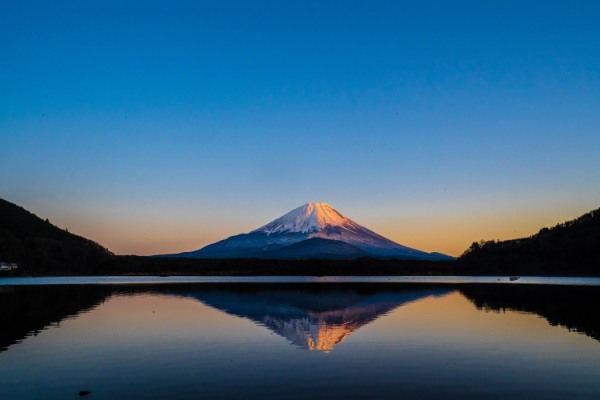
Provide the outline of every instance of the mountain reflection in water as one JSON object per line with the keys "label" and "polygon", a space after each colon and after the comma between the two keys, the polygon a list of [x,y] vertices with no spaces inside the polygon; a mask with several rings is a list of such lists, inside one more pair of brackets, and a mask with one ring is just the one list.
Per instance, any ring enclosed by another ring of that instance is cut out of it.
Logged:
{"label": "mountain reflection in water", "polygon": [[415,284],[409,285],[381,284],[195,284],[122,286],[98,285],[0,287],[0,351],[68,318],[76,318],[79,314],[92,310],[114,295],[154,294],[192,298],[225,313],[247,319],[280,335],[301,349],[329,351],[355,331],[398,307],[433,296],[440,296],[458,291],[479,309],[486,312],[511,310],[535,314],[546,319],[552,325],[558,325],[589,336],[600,341],[600,314],[593,311],[600,300],[600,288],[592,287],[475,284],[459,285],[437,285]]}
{"label": "mountain reflection in water", "polygon": [[282,336],[298,347],[303,349],[329,351],[356,330],[372,322],[379,317],[404,304],[433,296],[438,296],[450,293],[453,289],[419,289],[391,290],[384,288],[360,289],[356,287],[340,287],[320,288],[316,286],[301,288],[295,286],[273,288],[265,287],[259,289],[240,286],[233,290],[207,290],[189,294],[205,304],[233,315],[245,318],[265,327]]}

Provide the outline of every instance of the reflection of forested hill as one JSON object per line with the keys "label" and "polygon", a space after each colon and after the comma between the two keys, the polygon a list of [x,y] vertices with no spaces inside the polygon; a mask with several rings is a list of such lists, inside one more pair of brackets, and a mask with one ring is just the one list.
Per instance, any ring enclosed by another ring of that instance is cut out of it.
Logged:
{"label": "reflection of forested hill", "polygon": [[377,289],[371,286],[362,289],[358,286],[346,285],[320,285],[270,285],[234,286],[209,289],[187,294],[206,304],[230,314],[249,319],[258,324],[264,326],[287,339],[298,347],[311,350],[332,350],[334,346],[344,340],[354,331],[372,322],[379,317],[404,304],[431,296],[444,295],[452,290],[429,288],[393,289],[388,286],[381,286]]}
{"label": "reflection of forested hill", "polygon": [[552,326],[562,326],[574,331],[581,332],[595,339],[600,341],[600,314],[596,308],[600,301],[600,288],[595,287],[575,286],[508,285],[507,285],[462,285],[460,291],[480,309],[498,311],[511,310],[537,314],[547,320]]}
{"label": "reflection of forested hill", "polygon": [[600,275],[600,208],[586,214],[574,220],[559,224],[551,228],[544,228],[531,237],[504,241],[484,241],[473,243],[469,249],[458,259],[457,274],[480,274],[503,275],[507,274],[528,275]]}
{"label": "reflection of forested hill", "polygon": [[35,334],[51,325],[56,325],[66,318],[77,315],[99,304],[111,293],[112,289],[106,286],[73,285],[75,286],[36,286],[0,287],[0,351],[6,350],[9,346],[22,340],[31,334]]}

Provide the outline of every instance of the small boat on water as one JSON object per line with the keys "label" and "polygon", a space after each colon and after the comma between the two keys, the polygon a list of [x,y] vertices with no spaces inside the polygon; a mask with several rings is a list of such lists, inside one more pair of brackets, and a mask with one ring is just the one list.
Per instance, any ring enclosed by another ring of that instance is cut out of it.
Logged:
{"label": "small boat on water", "polygon": [[515,281],[521,278],[519,277],[521,276],[510,276],[509,279],[511,281]]}

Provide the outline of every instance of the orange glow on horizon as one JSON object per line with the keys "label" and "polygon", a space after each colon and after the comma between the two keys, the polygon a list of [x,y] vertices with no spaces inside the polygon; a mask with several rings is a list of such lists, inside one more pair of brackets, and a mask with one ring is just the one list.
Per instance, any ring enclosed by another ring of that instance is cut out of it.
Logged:
{"label": "orange glow on horizon", "polygon": [[[424,214],[416,210],[409,216],[385,209],[380,212],[382,216],[372,215],[354,220],[372,230],[400,244],[428,252],[439,252],[458,257],[475,241],[484,240],[504,240],[530,236],[544,227],[549,227],[568,220],[576,218],[593,208],[580,207],[513,210],[478,212],[457,212],[451,216],[443,212]],[[233,235],[246,233],[268,221],[269,216],[235,223],[231,218],[223,222],[213,220],[205,221],[205,214],[197,214],[194,218],[183,220],[179,218],[150,220],[141,215],[128,218],[93,218],[80,212],[79,215],[66,214],[50,217],[51,222],[60,227],[67,227],[69,231],[96,241],[116,254],[123,255],[150,255],[176,253],[195,250]],[[278,210],[270,216],[276,218]],[[352,219],[353,213],[345,213]],[[48,215],[41,211],[38,215]],[[382,215],[392,215],[391,219]]]}

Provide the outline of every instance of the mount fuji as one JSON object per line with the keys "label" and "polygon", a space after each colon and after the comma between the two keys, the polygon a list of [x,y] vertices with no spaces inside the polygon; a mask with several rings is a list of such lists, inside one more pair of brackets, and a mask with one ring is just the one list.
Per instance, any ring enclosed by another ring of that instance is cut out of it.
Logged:
{"label": "mount fuji", "polygon": [[452,257],[439,253],[429,253],[398,244],[356,223],[325,202],[310,202],[293,210],[269,223],[248,233],[236,235],[194,251],[176,254],[165,255],[161,257],[208,258],[262,258],[285,259],[353,259],[363,257],[432,260],[452,260]]}

